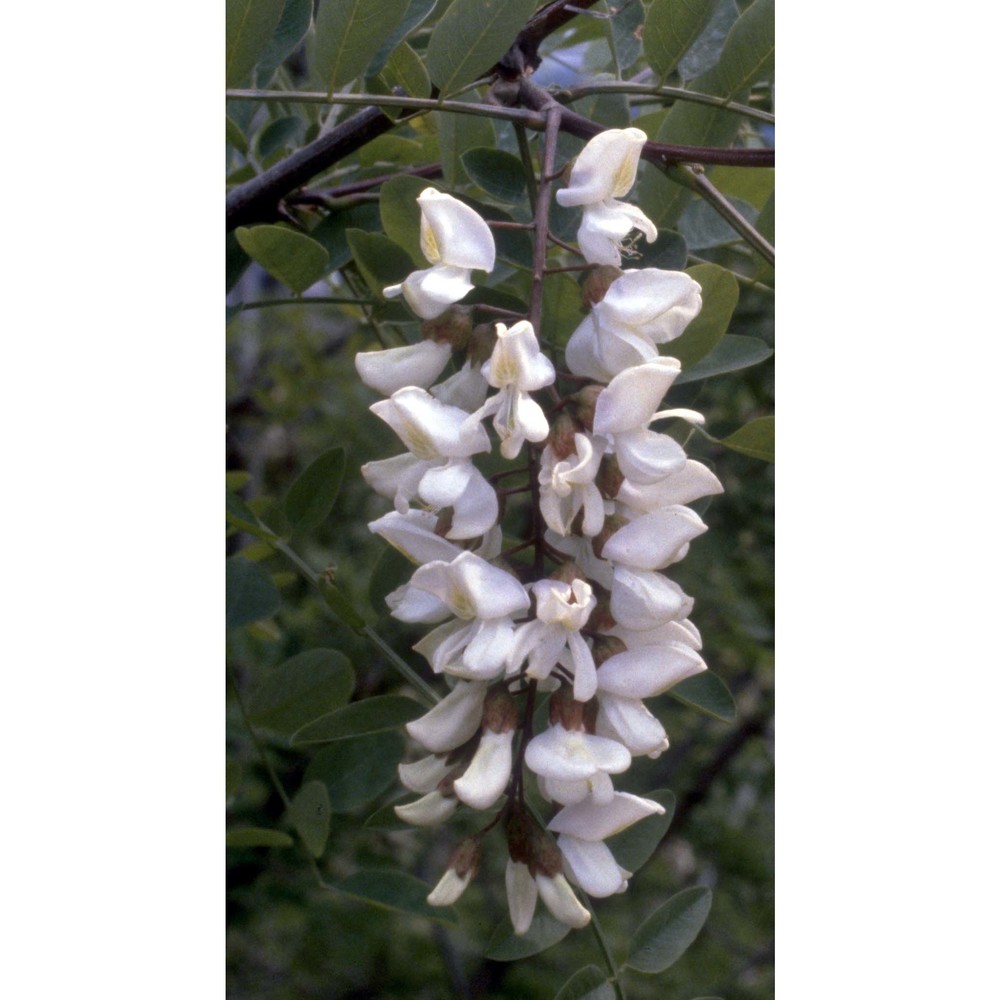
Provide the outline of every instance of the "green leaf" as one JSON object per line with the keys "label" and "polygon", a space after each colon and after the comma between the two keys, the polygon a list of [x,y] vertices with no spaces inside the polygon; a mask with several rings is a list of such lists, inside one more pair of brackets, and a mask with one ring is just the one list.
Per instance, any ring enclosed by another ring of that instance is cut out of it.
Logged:
{"label": "green leaf", "polygon": [[369,202],[351,206],[349,208],[331,212],[311,231],[310,236],[318,242],[327,250],[329,257],[326,269],[328,273],[340,269],[351,260],[352,254],[346,238],[347,229],[356,228],[368,231],[377,230],[379,221],[378,205]]}
{"label": "green leaf", "polygon": [[387,34],[399,24],[407,7],[407,0],[321,0],[316,22],[312,53],[314,66],[328,93],[358,77],[366,68],[373,55],[379,50]]}
{"label": "green leaf", "polygon": [[732,434],[720,440],[719,443],[738,453],[773,463],[775,459],[774,448],[774,436],[775,418],[771,416],[754,419]]}
{"label": "green leaf", "polygon": [[366,76],[374,76],[380,73],[390,56],[400,43],[426,19],[435,5],[436,0],[410,0],[406,10],[401,21],[385,40],[366,70]]}
{"label": "green leaf", "polygon": [[774,352],[765,342],[757,338],[725,334],[711,353],[680,374],[674,381],[674,386],[743,369],[762,362],[772,356]]}
{"label": "green leaf", "polygon": [[327,605],[342,622],[354,631],[362,633],[367,624],[364,618],[354,606],[349,598],[331,578],[327,573],[320,576],[319,586],[321,593]]}
{"label": "green leaf", "polygon": [[408,874],[392,870],[369,870],[358,872],[335,884],[333,888],[352,897],[382,908],[427,918],[447,924],[458,923],[454,909],[450,907],[432,907],[425,899],[433,887]]}
{"label": "green leaf", "polygon": [[707,887],[697,886],[677,893],[641,925],[632,939],[626,966],[650,974],[662,973],[678,960],[696,938],[706,920],[711,907],[712,893]]}
{"label": "green leaf", "polygon": [[773,195],[775,184],[775,171],[773,167],[750,167],[716,166],[711,169],[710,177],[713,185],[728,197],[741,199],[753,206],[758,212]]}
{"label": "green leaf", "polygon": [[732,272],[718,265],[708,263],[695,265],[685,272],[702,287],[702,309],[680,337],[670,342],[667,353],[681,362],[683,368],[687,369],[712,351],[723,337],[739,298],[739,286]]}
{"label": "green leaf", "polygon": [[285,832],[266,828],[246,827],[228,831],[226,835],[226,845],[230,847],[285,847],[294,845],[294,839]]}
{"label": "green leaf", "polygon": [[236,555],[226,561],[226,630],[269,617],[280,608],[280,596],[269,575],[258,565]]}
{"label": "green leaf", "polygon": [[657,268],[665,270],[683,270],[687,262],[688,250],[684,236],[679,232],[672,230],[660,230],[657,239],[653,244],[643,243],[641,247],[639,265],[643,268]]}
{"label": "green leaf", "polygon": [[317,779],[304,783],[293,799],[288,814],[290,821],[309,852],[314,858],[322,855],[329,835],[331,812],[329,797],[325,784]]}
{"label": "green leaf", "polygon": [[409,580],[413,570],[413,565],[407,557],[390,545],[380,555],[373,570],[368,592],[369,600],[373,608],[379,612],[385,613],[385,596]]}
{"label": "green leaf", "polygon": [[543,302],[542,313],[545,318],[544,325],[544,334],[547,339],[563,347],[583,319],[581,288],[568,273],[556,273],[547,276],[542,286]]}
{"label": "green leaf", "polygon": [[385,789],[397,781],[397,766],[403,756],[405,741],[398,731],[388,731],[336,742],[320,750],[308,764],[303,781],[318,780],[323,782],[328,791],[332,811],[336,813],[349,813],[372,802],[380,796]]}
{"label": "green leaf", "polygon": [[225,771],[225,788],[226,804],[227,806],[234,800],[242,775],[242,767],[239,762],[227,759]]}
{"label": "green leaf", "polygon": [[310,27],[312,16],[312,0],[284,0],[282,15],[277,27],[265,51],[258,61],[255,77],[257,88],[266,88],[276,70],[298,47]]}
{"label": "green leaf", "polygon": [[[431,92],[431,84],[422,60],[406,42],[400,44],[392,54],[377,79],[387,94],[392,94],[395,87],[401,87],[406,96],[424,98],[429,97]],[[410,109],[400,109],[384,108],[395,115],[412,113]]]}
{"label": "green leaf", "polygon": [[227,0],[226,6],[226,88],[235,88],[248,81],[252,69],[267,47],[269,41],[279,23],[285,0]]}
{"label": "green leaf", "polygon": [[428,186],[440,190],[439,185],[424,179],[411,176],[397,176],[382,184],[380,189],[379,210],[383,228],[388,237],[405,250],[414,264],[421,268],[430,266],[420,248],[419,234],[421,213],[417,198]]}
{"label": "green leaf", "polygon": [[607,844],[619,865],[636,874],[652,857],[663,838],[673,818],[677,800],[670,790],[658,790],[643,796],[665,806],[665,814],[648,816],[607,840]]}
{"label": "green leaf", "polygon": [[611,21],[612,39],[617,55],[619,67],[623,72],[629,69],[642,55],[644,30],[644,7],[638,2],[624,3],[620,0],[612,0],[608,7],[614,12]]}
{"label": "green leaf", "polygon": [[[471,149],[496,146],[496,134],[493,123],[489,118],[455,113],[438,113],[440,156],[445,185],[452,190],[465,182],[467,176],[461,158],[463,153]],[[475,104],[479,99],[475,93],[463,96],[458,99]]]}
{"label": "green leaf", "polygon": [[[681,214],[678,224],[686,239],[688,246],[694,250],[700,250],[736,242],[743,238],[708,202],[698,199],[689,203]],[[739,198],[729,198],[730,204],[752,225],[756,222],[757,212],[753,206]]]}
{"label": "green leaf", "polygon": [[274,539],[274,533],[264,525],[250,508],[239,496],[234,493],[226,492],[226,519],[228,523],[241,530],[267,541]]}
{"label": "green leaf", "polygon": [[264,159],[289,146],[294,145],[294,141],[299,137],[303,127],[302,119],[292,116],[276,118],[261,132],[257,140],[257,145],[259,156]]}
{"label": "green leaf", "polygon": [[325,271],[328,260],[328,253],[319,243],[307,236],[281,225],[260,225],[251,227],[242,227],[235,230],[238,243],[248,254],[271,274],[297,292],[304,291],[317,281]]}
{"label": "green leaf", "polygon": [[511,154],[495,148],[478,147],[466,151],[460,156],[467,175],[483,190],[497,199],[508,203],[518,201],[526,189],[526,180],[524,167],[520,159]]}
{"label": "green leaf", "polygon": [[496,961],[514,961],[537,954],[553,946],[568,935],[570,928],[558,921],[539,903],[528,931],[523,936],[516,935],[508,917],[496,928],[487,945],[484,957]]}
{"label": "green leaf", "polygon": [[454,0],[434,28],[427,49],[427,63],[431,78],[445,96],[465,84],[485,74],[507,51],[536,8],[536,0]]}
{"label": "green leaf", "polygon": [[736,716],[736,707],[734,699],[722,679],[710,671],[704,671],[679,683],[669,690],[668,694],[676,700],[725,722],[732,722]]}
{"label": "green leaf", "polygon": [[363,826],[372,829],[397,830],[412,830],[413,826],[400,819],[395,812],[394,806],[403,800],[398,799],[379,808],[364,821]]}
{"label": "green leaf", "polygon": [[370,290],[379,298],[384,298],[383,289],[388,286],[401,283],[413,270],[411,258],[406,251],[385,235],[356,229],[347,229],[346,238],[354,260]]}
{"label": "green leaf", "polygon": [[337,650],[317,648],[293,656],[268,673],[249,699],[248,714],[251,722],[288,736],[334,709],[347,703],[354,689],[355,679],[353,667],[345,656]]}
{"label": "green leaf", "polygon": [[230,293],[251,263],[251,259],[240,246],[233,231],[226,234],[225,250],[226,256],[226,292]]}
{"label": "green leaf", "polygon": [[678,65],[678,71],[683,81],[689,81],[705,73],[717,64],[727,35],[740,15],[740,10],[734,0],[716,0],[713,6],[713,11],[702,33],[689,49]]}
{"label": "green leaf", "polygon": [[607,973],[595,966],[589,965],[582,968],[571,977],[563,986],[556,995],[555,1000],[614,1000],[615,994],[614,990],[607,978]]}
{"label": "green leaf", "polygon": [[705,28],[712,12],[714,0],[652,0],[646,12],[643,44],[646,56],[651,66],[663,80],[667,77]]}
{"label": "green leaf", "polygon": [[227,115],[226,118],[226,141],[240,152],[244,154],[248,153],[248,145],[247,140],[237,123]]}
{"label": "green leaf", "polygon": [[292,738],[293,745],[335,741],[363,735],[399,729],[406,723],[425,714],[426,708],[410,698],[392,695],[367,698],[347,705],[312,721],[296,732]]}
{"label": "green leaf", "polygon": [[293,532],[310,531],[320,526],[330,514],[339,492],[346,462],[346,455],[343,447],[336,447],[322,454],[303,471],[292,484],[285,499],[284,508],[288,524]]}
{"label": "green leaf", "polygon": [[226,472],[225,477],[225,483],[227,492],[236,492],[243,488],[249,482],[251,477],[249,472],[242,470],[231,470]]}

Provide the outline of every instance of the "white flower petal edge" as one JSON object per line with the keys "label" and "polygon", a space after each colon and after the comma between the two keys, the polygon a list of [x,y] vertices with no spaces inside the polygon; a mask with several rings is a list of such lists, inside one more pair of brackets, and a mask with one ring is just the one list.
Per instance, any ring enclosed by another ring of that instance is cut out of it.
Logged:
{"label": "white flower petal edge", "polygon": [[390,396],[399,389],[408,386],[416,386],[427,389],[440,375],[451,358],[451,345],[430,340],[424,340],[417,344],[377,351],[358,353],[355,357],[355,367],[364,384],[386,396]]}

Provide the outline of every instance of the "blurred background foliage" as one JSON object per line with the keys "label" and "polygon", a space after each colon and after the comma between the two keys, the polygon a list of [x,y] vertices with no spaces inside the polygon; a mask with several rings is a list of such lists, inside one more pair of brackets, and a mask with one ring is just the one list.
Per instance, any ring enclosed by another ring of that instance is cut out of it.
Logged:
{"label": "blurred background foliage", "polygon": [[[603,963],[590,930],[574,932],[540,954],[510,962],[483,957],[505,916],[503,839],[489,840],[482,870],[460,902],[436,919],[421,915],[419,903],[388,909],[317,883],[343,883],[362,871],[389,870],[434,884],[468,824],[461,815],[439,831],[410,829],[385,817],[384,807],[402,797],[394,772],[406,746],[400,727],[324,745],[291,745],[291,730],[343,702],[400,694],[420,698],[379,648],[332,613],[322,595],[273,544],[258,537],[236,518],[228,526],[227,555],[262,572],[237,580],[253,608],[236,611],[228,636],[227,773],[229,996],[251,1000],[317,1000],[330,998],[554,997],[577,969]],[[674,818],[660,845],[623,895],[596,902],[614,956],[623,958],[637,926],[670,896],[689,885],[710,886],[714,904],[703,931],[681,960],[657,976],[624,973],[629,998],[760,1000],[773,996],[773,466],[714,443],[754,419],[773,413],[773,360],[763,351],[760,363],[675,387],[667,402],[703,411],[711,438],[696,432],[684,441],[689,454],[714,468],[727,492],[695,506],[711,528],[670,575],[693,597],[706,661],[734,694],[736,718],[725,723],[664,695],[649,704],[668,731],[672,748],[656,760],[638,759],[616,785],[639,794],[669,788],[677,799]],[[417,324],[401,305],[382,302],[356,250],[345,231],[385,232],[378,186],[357,196],[288,206],[297,229],[326,250],[314,280],[300,257],[292,261],[308,282],[298,289],[252,260],[232,233],[227,239],[227,491],[273,529],[316,572],[330,569],[342,595],[413,670],[440,686],[410,647],[421,632],[390,618],[380,597],[409,573],[366,526],[389,508],[358,475],[361,464],[400,452],[394,434],[366,409],[377,397],[356,378],[353,355],[376,346],[372,325],[415,341]],[[607,6],[603,1],[592,8],[611,17],[578,16],[544,40],[537,82],[559,88],[620,78],[681,87],[709,77],[746,3],[709,2],[680,63],[660,74],[661,56],[642,44],[668,0]],[[494,148],[518,156],[518,141],[510,123],[434,112],[402,123],[308,182],[315,192],[440,162],[443,187],[513,218],[530,218],[524,183],[504,186],[503,163],[461,153]],[[727,332],[773,348],[773,270],[703,203],[687,200],[659,219],[662,237],[633,264],[677,268],[708,261],[738,277],[739,296]],[[290,155],[330,125],[324,105],[231,100],[227,102],[227,180],[235,187]],[[323,52],[310,4],[284,0],[261,55],[228,83],[293,90],[313,89]],[[402,46],[424,67],[434,28],[454,3],[404,3],[411,26],[388,53],[371,55],[355,90],[385,93],[395,74],[416,72]],[[293,531],[283,499],[298,476],[317,458],[338,445],[347,453],[343,479],[332,508],[316,525]],[[308,690],[284,719],[267,699],[288,659],[315,650],[334,650],[324,668],[346,679],[343,690],[317,689],[311,717]],[[773,170],[720,167],[708,170],[713,182],[773,241]],[[653,137],[665,125],[670,101],[602,94],[577,101],[573,109],[611,128],[635,121]],[[563,276],[546,299],[542,335],[562,344],[582,315],[576,276]],[[527,298],[523,244],[511,236],[488,283],[493,294]],[[772,145],[771,126],[730,115],[737,128],[719,144]],[[311,781],[327,788],[310,820],[288,809],[276,782],[293,798]],[[632,200],[656,218],[642,192],[670,182],[644,164]],[[767,71],[737,98],[771,110]],[[554,232],[573,240],[576,216],[553,212]],[[399,249],[382,236],[370,266],[380,269]],[[576,154],[583,142],[563,134],[557,163]],[[357,110],[340,106],[328,116],[338,122]],[[371,299],[356,305],[315,299]],[[482,102],[484,86],[465,96]],[[371,72],[382,57],[392,69]]]}

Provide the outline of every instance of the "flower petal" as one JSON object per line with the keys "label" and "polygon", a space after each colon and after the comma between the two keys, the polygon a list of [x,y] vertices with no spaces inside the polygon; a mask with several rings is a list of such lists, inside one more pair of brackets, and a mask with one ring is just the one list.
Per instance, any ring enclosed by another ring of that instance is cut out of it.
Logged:
{"label": "flower petal", "polygon": [[597,898],[605,898],[618,892],[630,874],[619,866],[607,845],[599,841],[586,841],[562,834],[556,840],[569,868],[569,873],[575,882],[588,894]]}
{"label": "flower petal", "polygon": [[527,865],[508,859],[505,874],[505,882],[511,921],[515,934],[522,935],[526,933],[532,922],[538,895],[538,888],[535,880],[531,875]]}
{"label": "flower petal", "polygon": [[512,767],[512,743],[515,730],[505,732],[484,731],[475,754],[464,774],[454,782],[454,791],[458,798],[475,809],[481,810],[489,808],[503,793],[509,781]]}
{"label": "flower petal", "polygon": [[369,352],[360,352],[355,357],[355,366],[362,380],[366,385],[387,396],[406,386],[429,387],[438,377],[451,359],[451,345],[424,339],[419,344]]}
{"label": "flower petal", "polygon": [[433,753],[444,753],[459,746],[471,738],[480,728],[487,686],[486,682],[473,682],[459,681],[451,692],[425,715],[406,724],[407,731],[412,738]]}
{"label": "flower petal", "polygon": [[458,268],[492,271],[495,261],[495,244],[491,230],[483,218],[472,208],[450,195],[428,186],[417,198],[421,211],[421,250],[432,264],[442,263]]}

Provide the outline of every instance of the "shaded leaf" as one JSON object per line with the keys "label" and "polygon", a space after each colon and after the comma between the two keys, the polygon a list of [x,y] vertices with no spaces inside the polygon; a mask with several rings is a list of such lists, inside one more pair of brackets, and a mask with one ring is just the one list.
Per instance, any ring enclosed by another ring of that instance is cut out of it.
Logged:
{"label": "shaded leaf", "polygon": [[228,114],[226,117],[226,141],[240,152],[246,154],[248,150],[248,145],[247,140],[239,126]]}
{"label": "shaded leaf", "polygon": [[226,845],[232,847],[285,847],[294,845],[293,838],[282,831],[272,829],[252,827],[245,827],[227,831],[226,838]]}
{"label": "shaded leaf", "polygon": [[303,726],[347,702],[353,691],[355,683],[354,670],[347,658],[337,650],[317,648],[295,655],[270,672],[249,698],[248,713],[251,722],[288,736],[294,733]]}
{"label": "shaded leaf", "polygon": [[721,339],[711,353],[680,374],[673,384],[678,385],[747,368],[759,363],[771,357],[774,352],[765,342],[757,338],[726,334]]}
{"label": "shaded leaf", "polygon": [[665,270],[683,270],[687,262],[688,250],[686,240],[682,234],[673,230],[660,230],[656,240],[651,244],[643,242],[640,246],[640,256],[637,266],[644,268],[657,268]]}
{"label": "shaded leaf", "polygon": [[[697,199],[690,202],[681,214],[678,224],[690,248],[699,250],[735,242],[744,238],[707,201]],[[739,198],[729,198],[730,204],[752,225],[756,222],[757,212],[753,206]]]}
{"label": "shaded leaf", "polygon": [[611,850],[617,863],[635,875],[649,860],[655,852],[671,823],[676,805],[676,798],[670,790],[656,790],[644,796],[664,806],[665,814],[648,816],[607,840],[607,845]]}
{"label": "shaded leaf", "polygon": [[[467,177],[461,158],[462,154],[474,148],[490,147],[496,145],[496,134],[493,123],[490,119],[484,117],[452,113],[436,113],[439,126],[440,157],[445,185],[452,190],[465,181]],[[457,99],[473,103],[479,102],[478,96],[474,93],[469,95],[464,95]]]}
{"label": "shaded leaf", "polygon": [[723,337],[739,299],[739,286],[734,275],[728,269],[706,262],[687,269],[686,273],[702,287],[702,309],[680,337],[668,343],[667,354],[678,359],[685,370],[712,351]]}
{"label": "shaded leaf", "polygon": [[366,71],[366,76],[374,76],[381,72],[390,55],[405,38],[427,18],[436,4],[436,0],[410,0],[402,19],[389,35],[373,58]]}
{"label": "shaded leaf", "polygon": [[772,415],[755,419],[727,437],[718,442],[731,450],[745,455],[773,463],[775,459],[774,448],[774,435],[775,419]]}
{"label": "shaded leaf", "polygon": [[322,246],[310,237],[281,225],[259,225],[236,228],[236,239],[245,251],[271,274],[297,292],[302,292],[312,285],[324,274],[328,260],[328,254]]}
{"label": "shaded leaf", "polygon": [[227,759],[226,762],[225,774],[226,802],[227,806],[234,800],[242,775],[242,767],[239,762]]}
{"label": "shaded leaf", "polygon": [[335,890],[376,906],[407,914],[425,917],[447,924],[456,924],[457,918],[453,907],[433,907],[426,902],[426,898],[433,887],[408,874],[392,870],[371,870],[357,872],[332,886]]}
{"label": "shaded leaf", "polygon": [[553,946],[568,935],[570,928],[552,917],[539,900],[531,925],[527,932],[520,936],[516,935],[508,916],[495,930],[488,943],[484,954],[486,958],[498,961],[513,961],[540,953]]}
{"label": "shaded leaf", "polygon": [[285,516],[292,531],[308,531],[316,528],[328,517],[338,496],[345,467],[346,455],[344,447],[336,447],[322,454],[303,471],[292,484],[285,499],[284,506]]}
{"label": "shaded leaf", "polygon": [[239,496],[234,493],[226,492],[226,522],[240,530],[244,531],[264,540],[270,541],[275,537],[273,532],[263,524],[252,510]]}
{"label": "shaded leaf", "polygon": [[385,597],[408,580],[413,571],[413,565],[407,557],[390,545],[380,554],[373,570],[368,592],[369,600],[373,608],[378,612],[385,613]]}
{"label": "shaded leaf", "polygon": [[655,912],[639,927],[630,944],[629,954],[626,965],[641,972],[652,974],[663,972],[679,959],[696,938],[706,920],[711,907],[712,893],[707,887],[697,886],[677,893]]}
{"label": "shaded leaf", "polygon": [[668,694],[676,700],[725,722],[732,722],[736,716],[736,705],[731,693],[720,677],[711,671],[703,671],[698,674],[682,681],[669,690]]}
{"label": "shaded leaf", "polygon": [[544,318],[544,337],[560,346],[565,346],[569,338],[584,318],[582,307],[582,291],[576,280],[566,273],[557,273],[546,276],[542,288],[543,299],[542,312]]}
{"label": "shaded leaf", "polygon": [[401,283],[413,270],[411,259],[405,250],[383,234],[366,232],[358,229],[347,229],[345,235],[355,263],[369,288],[377,297],[384,298],[383,289],[388,286]]}
{"label": "shaded leaf", "polygon": [[322,245],[328,252],[329,258],[326,268],[327,273],[340,269],[352,259],[352,253],[345,234],[348,228],[356,228],[369,231],[378,229],[379,215],[378,206],[370,201],[329,213],[320,223],[311,230],[310,236]]}
{"label": "shaded leaf", "polygon": [[644,9],[643,4],[634,0],[630,3],[625,3],[621,0],[610,0],[608,9],[614,13],[611,21],[612,39],[617,55],[619,67],[623,72],[627,70],[639,59],[643,51],[644,23]]}
{"label": "shaded leaf", "polygon": [[226,628],[230,629],[271,616],[280,608],[280,596],[268,573],[258,565],[237,555],[226,561]]}
{"label": "shaded leaf", "polygon": [[505,54],[535,9],[536,0],[454,0],[434,28],[427,49],[427,66],[432,80],[445,96],[454,90],[484,74]]}
{"label": "shaded leaf", "polygon": [[440,186],[432,181],[412,176],[398,176],[382,184],[380,189],[379,210],[383,228],[388,237],[405,250],[414,264],[419,268],[425,268],[430,265],[421,251],[419,235],[421,212],[417,199],[422,192],[429,187],[440,190]]}
{"label": "shaded leaf", "polygon": [[[431,91],[431,84],[422,60],[406,42],[400,44],[392,54],[377,79],[385,93],[392,94],[395,87],[400,87],[406,96],[425,98],[429,96]],[[385,107],[386,112],[395,116],[412,113],[411,109],[402,109]]]}
{"label": "shaded leaf", "polygon": [[716,0],[707,24],[701,34],[687,51],[677,67],[683,80],[691,80],[708,71],[718,62],[726,37],[741,13],[735,0]]}
{"label": "shaded leaf", "polygon": [[397,766],[404,753],[404,739],[398,731],[388,731],[336,742],[320,750],[309,763],[304,774],[304,781],[319,780],[326,786],[333,813],[349,813],[374,801],[389,786],[397,782]]}
{"label": "shaded leaf", "polygon": [[281,18],[284,0],[226,0],[226,87],[231,88],[237,87],[249,80],[251,71],[264,52]]}
{"label": "shaded leaf", "polygon": [[251,263],[251,257],[241,248],[234,232],[227,232],[225,244],[226,262],[226,293],[230,292],[235,286]]}
{"label": "shaded leaf", "polygon": [[323,852],[329,835],[331,815],[329,796],[325,784],[317,779],[303,784],[293,799],[288,814],[289,819],[311,855],[318,858]]}
{"label": "shaded leaf", "polygon": [[416,701],[402,696],[387,695],[368,698],[347,705],[310,722],[293,735],[292,743],[296,745],[341,740],[367,734],[399,729],[406,723],[425,714],[426,709]]}
{"label": "shaded leaf", "polygon": [[405,800],[400,798],[379,808],[364,821],[363,826],[367,828],[390,830],[412,830],[413,826],[400,819],[395,812],[394,806]]}
{"label": "shaded leaf", "polygon": [[481,188],[489,194],[501,201],[512,202],[519,200],[525,191],[526,181],[524,167],[520,159],[511,154],[495,148],[476,147],[465,152],[460,156],[467,175]]}
{"label": "shaded leaf", "polygon": [[298,47],[304,38],[310,26],[312,17],[312,0],[285,0],[280,21],[265,51],[258,61],[255,77],[258,88],[266,88],[276,70]]}
{"label": "shaded leaf", "polygon": [[668,76],[702,32],[710,19],[714,0],[652,0],[646,12],[643,44],[645,53],[650,65],[662,79]]}
{"label": "shaded leaf", "polygon": [[387,34],[399,24],[407,7],[407,0],[321,0],[317,15],[312,52],[315,68],[324,87],[330,92],[360,76],[373,56],[380,48]]}
{"label": "shaded leaf", "polygon": [[321,593],[327,605],[342,622],[350,628],[358,632],[362,632],[366,626],[365,619],[354,606],[350,599],[331,578],[328,574],[323,574],[320,578],[319,585]]}
{"label": "shaded leaf", "polygon": [[589,965],[582,968],[571,977],[563,986],[556,995],[555,1000],[614,1000],[615,994],[614,990],[607,978],[607,974],[596,966]]}
{"label": "shaded leaf", "polygon": [[274,153],[294,144],[294,140],[299,137],[302,130],[303,124],[302,119],[292,116],[277,118],[266,126],[257,139],[258,152],[261,158],[265,159]]}

